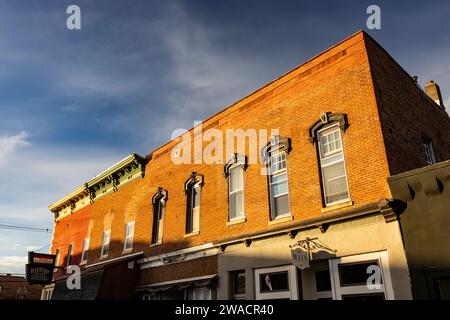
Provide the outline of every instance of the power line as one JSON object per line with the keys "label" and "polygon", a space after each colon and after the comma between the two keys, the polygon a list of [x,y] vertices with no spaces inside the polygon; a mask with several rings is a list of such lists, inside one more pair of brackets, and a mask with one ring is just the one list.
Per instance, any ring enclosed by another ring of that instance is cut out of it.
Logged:
{"label": "power line", "polygon": [[45,228],[29,227],[17,225],[0,223],[0,229],[4,229],[21,231],[36,232],[51,233],[53,230],[49,228]]}

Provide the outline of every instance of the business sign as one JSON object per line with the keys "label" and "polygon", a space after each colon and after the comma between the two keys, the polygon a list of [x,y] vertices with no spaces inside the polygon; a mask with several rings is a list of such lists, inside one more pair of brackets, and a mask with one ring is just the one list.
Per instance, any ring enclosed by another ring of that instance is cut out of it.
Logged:
{"label": "business sign", "polygon": [[27,281],[31,284],[50,284],[52,281],[55,264],[56,255],[37,253],[33,252],[29,252],[28,257],[28,264],[26,264],[26,277]]}
{"label": "business sign", "polygon": [[294,248],[296,249],[291,249],[292,258],[293,260],[293,264],[301,270],[303,270],[310,267],[309,251],[304,250],[301,248]]}

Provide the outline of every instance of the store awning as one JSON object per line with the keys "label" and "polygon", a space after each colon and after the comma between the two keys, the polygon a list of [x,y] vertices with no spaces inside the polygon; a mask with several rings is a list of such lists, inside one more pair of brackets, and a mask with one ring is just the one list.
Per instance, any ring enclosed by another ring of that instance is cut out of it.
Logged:
{"label": "store awning", "polygon": [[81,289],[69,289],[66,283],[66,279],[59,281],[55,283],[55,287],[52,296],[52,300],[96,300],[102,282],[103,274],[103,270],[94,272],[81,275]]}
{"label": "store awning", "polygon": [[154,294],[169,290],[184,290],[192,288],[201,288],[205,287],[216,288],[218,276],[215,274],[211,275],[195,278],[184,279],[159,283],[140,286],[136,288],[136,292],[146,293],[150,293]]}

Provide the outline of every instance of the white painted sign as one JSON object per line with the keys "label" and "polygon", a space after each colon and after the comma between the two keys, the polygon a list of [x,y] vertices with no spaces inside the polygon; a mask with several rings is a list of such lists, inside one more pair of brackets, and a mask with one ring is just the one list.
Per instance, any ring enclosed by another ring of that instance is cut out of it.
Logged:
{"label": "white painted sign", "polygon": [[293,265],[297,267],[301,270],[303,270],[310,267],[309,254],[309,252],[304,250],[300,248],[295,248],[297,249],[291,249],[291,252],[293,261]]}

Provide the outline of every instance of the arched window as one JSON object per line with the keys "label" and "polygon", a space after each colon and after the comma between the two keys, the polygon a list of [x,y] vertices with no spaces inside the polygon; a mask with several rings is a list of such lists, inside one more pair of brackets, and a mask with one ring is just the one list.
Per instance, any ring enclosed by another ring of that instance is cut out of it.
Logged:
{"label": "arched window", "polygon": [[342,134],[348,128],[347,115],[343,114],[322,113],[320,119],[309,129],[310,139],[311,143],[316,143],[319,163],[320,167],[321,182],[323,197],[323,202],[324,206],[329,206],[348,201],[350,200],[348,185],[345,162]]}
{"label": "arched window", "polygon": [[163,230],[163,222],[164,212],[168,196],[168,192],[159,186],[156,194],[152,197],[153,213],[153,220],[152,229],[151,244],[158,244],[162,242]]}
{"label": "arched window", "polygon": [[285,217],[291,215],[290,208],[290,203],[288,183],[287,158],[288,153],[290,152],[291,146],[290,138],[277,136],[273,136],[269,142],[262,151],[262,156],[263,160],[268,166],[268,172],[267,170],[268,177],[270,201],[270,215],[272,220]]}
{"label": "arched window", "polygon": [[224,170],[224,174],[228,181],[228,195],[229,221],[234,221],[245,218],[244,209],[244,171],[247,166],[247,160],[245,156],[234,154],[231,160],[225,165]]}
{"label": "arched window", "polygon": [[200,203],[201,189],[203,185],[203,181],[204,179],[203,175],[197,174],[196,172],[192,172],[191,176],[185,183],[184,188],[186,196],[186,234],[198,232],[200,228]]}

